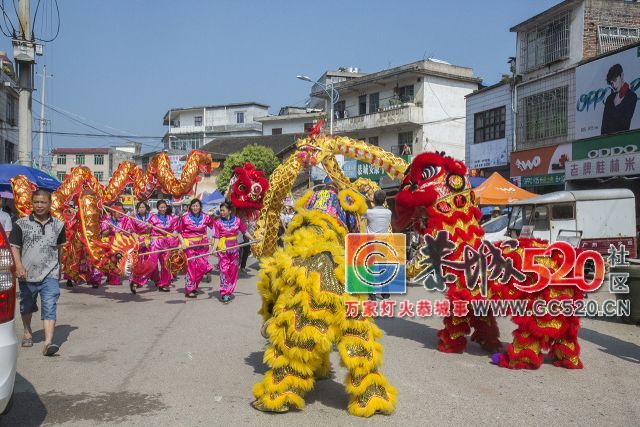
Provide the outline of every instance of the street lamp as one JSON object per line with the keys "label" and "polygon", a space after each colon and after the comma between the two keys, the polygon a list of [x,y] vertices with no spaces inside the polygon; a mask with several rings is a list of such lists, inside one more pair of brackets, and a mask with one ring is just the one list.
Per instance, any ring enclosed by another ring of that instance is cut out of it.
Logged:
{"label": "street lamp", "polygon": [[329,96],[330,102],[330,136],[333,132],[334,104],[339,100],[339,95],[338,91],[334,90],[334,86],[332,82],[325,84],[316,81],[305,75],[297,75],[296,78],[319,85],[325,92]]}

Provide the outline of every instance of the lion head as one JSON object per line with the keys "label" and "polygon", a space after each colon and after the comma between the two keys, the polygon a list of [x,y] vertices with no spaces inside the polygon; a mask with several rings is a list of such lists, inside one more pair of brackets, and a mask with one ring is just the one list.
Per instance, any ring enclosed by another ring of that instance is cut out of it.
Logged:
{"label": "lion head", "polygon": [[263,205],[263,200],[269,185],[268,181],[263,171],[257,170],[253,164],[249,163],[245,163],[243,167],[236,167],[230,182],[228,193],[234,207],[242,209],[261,209]]}

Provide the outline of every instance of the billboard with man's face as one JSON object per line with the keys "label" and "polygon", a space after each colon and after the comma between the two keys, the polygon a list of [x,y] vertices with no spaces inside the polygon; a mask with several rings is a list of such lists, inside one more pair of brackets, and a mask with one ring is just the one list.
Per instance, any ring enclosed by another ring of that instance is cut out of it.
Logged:
{"label": "billboard with man's face", "polygon": [[638,94],[640,94],[640,46],[634,47],[580,66],[576,70],[576,123],[575,138],[581,139],[627,131],[633,129],[640,129],[640,108],[637,108]]}

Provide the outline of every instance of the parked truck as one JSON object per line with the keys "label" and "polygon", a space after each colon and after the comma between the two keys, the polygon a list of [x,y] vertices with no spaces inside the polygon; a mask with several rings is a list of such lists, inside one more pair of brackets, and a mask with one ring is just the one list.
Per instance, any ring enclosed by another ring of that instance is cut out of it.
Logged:
{"label": "parked truck", "polygon": [[582,248],[595,250],[607,256],[610,245],[624,244],[631,258],[637,258],[636,209],[635,194],[627,189],[600,189],[597,190],[559,191],[512,203],[506,235],[513,237],[526,236],[535,237],[554,242],[559,240],[574,241]]}

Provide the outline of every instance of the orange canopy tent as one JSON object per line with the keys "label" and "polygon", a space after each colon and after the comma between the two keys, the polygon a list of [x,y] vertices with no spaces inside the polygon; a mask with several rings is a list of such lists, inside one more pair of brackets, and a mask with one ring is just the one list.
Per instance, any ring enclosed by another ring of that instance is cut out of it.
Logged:
{"label": "orange canopy tent", "polygon": [[477,201],[479,205],[505,205],[511,202],[527,199],[538,195],[524,190],[504,178],[496,172],[495,172],[480,185],[474,189]]}

